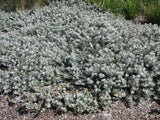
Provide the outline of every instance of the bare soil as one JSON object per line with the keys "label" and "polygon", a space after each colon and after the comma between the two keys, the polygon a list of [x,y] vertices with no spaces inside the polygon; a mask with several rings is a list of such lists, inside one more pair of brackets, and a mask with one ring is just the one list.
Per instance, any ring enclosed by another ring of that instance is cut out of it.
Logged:
{"label": "bare soil", "polygon": [[160,105],[153,101],[149,100],[143,102],[136,106],[131,105],[130,108],[127,108],[122,102],[118,101],[110,108],[100,113],[91,114],[77,115],[73,115],[73,114],[69,112],[61,115],[54,115],[56,114],[52,111],[54,110],[48,110],[45,112],[38,115],[35,113],[27,113],[22,115],[21,116],[19,112],[17,112],[17,105],[9,106],[6,100],[5,99],[1,99],[0,102],[0,120],[160,120],[160,113],[156,110],[160,108]]}

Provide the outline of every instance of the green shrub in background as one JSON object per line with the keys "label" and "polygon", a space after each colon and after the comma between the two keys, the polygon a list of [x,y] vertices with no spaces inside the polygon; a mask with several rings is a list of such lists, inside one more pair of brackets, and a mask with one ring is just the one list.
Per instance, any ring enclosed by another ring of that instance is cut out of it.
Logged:
{"label": "green shrub in background", "polygon": [[154,1],[150,2],[147,6],[144,6],[144,11],[145,15],[149,22],[153,23],[158,24],[160,25],[160,1],[158,0],[159,1]]}
{"label": "green shrub in background", "polygon": [[[14,11],[16,8],[17,1],[15,0],[1,0],[0,3],[0,8],[3,10],[5,10],[9,12],[10,11]],[[20,4],[19,2],[18,4]]]}
{"label": "green shrub in background", "polygon": [[125,17],[127,19],[133,19],[137,17],[140,13],[141,10],[142,12],[142,9],[140,5],[140,1],[136,0],[122,0],[123,5],[122,3],[123,7],[122,5],[122,13]]}
{"label": "green shrub in background", "polygon": [[121,2],[118,1],[120,0],[101,0],[100,5],[101,3],[101,6],[106,10],[110,10],[108,11],[112,12],[116,14],[119,14],[119,11],[121,11],[121,4],[122,6]]}
{"label": "green shrub in background", "polygon": [[53,0],[1,0],[0,3],[0,7],[1,9],[6,11],[9,12],[19,10],[29,9],[33,7],[40,8],[45,5],[52,1]]}

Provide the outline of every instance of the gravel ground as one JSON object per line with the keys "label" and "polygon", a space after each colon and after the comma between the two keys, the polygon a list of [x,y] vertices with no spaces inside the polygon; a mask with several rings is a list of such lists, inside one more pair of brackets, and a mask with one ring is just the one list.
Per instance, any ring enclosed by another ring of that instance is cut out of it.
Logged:
{"label": "gravel ground", "polygon": [[6,100],[4,99],[3,98],[0,102],[0,120],[40,120],[160,120],[160,112],[159,114],[157,110],[160,106],[157,103],[150,100],[145,101],[137,106],[130,105],[132,106],[130,108],[126,108],[126,107],[123,103],[119,101],[115,103],[112,107],[100,113],[91,114],[79,115],[73,115],[72,113],[68,113],[60,115],[54,115],[54,112],[51,110],[49,110],[36,116],[36,114],[34,113],[29,113],[21,115],[17,112],[17,105],[9,106],[8,105]]}

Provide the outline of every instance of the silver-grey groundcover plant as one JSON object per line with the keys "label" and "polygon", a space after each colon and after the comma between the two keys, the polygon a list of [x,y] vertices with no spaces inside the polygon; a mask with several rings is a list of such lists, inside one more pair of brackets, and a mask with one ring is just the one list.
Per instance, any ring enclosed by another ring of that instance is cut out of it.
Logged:
{"label": "silver-grey groundcover plant", "polygon": [[[0,73],[0,96],[8,96],[8,102],[19,104],[20,108],[29,111],[42,111],[50,108],[57,112],[64,112],[71,111],[77,113],[87,113],[98,112],[105,109],[117,100],[122,100],[128,103],[136,104],[150,97],[154,100],[158,100],[160,96],[160,26],[148,24],[142,25],[135,25],[121,17],[117,17],[107,11],[105,12],[93,6],[82,3],[78,3],[73,0],[69,0],[65,1],[54,1],[48,6],[41,10],[28,10],[15,13],[6,13],[0,10],[0,62],[1,66]],[[8,69],[3,69],[4,65]]]}

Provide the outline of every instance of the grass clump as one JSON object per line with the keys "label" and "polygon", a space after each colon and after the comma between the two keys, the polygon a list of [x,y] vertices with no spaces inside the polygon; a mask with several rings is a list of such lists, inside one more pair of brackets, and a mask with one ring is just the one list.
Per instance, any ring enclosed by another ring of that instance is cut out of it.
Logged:
{"label": "grass clump", "polygon": [[118,11],[119,13],[121,6],[121,2],[120,4],[119,0],[107,0],[105,1],[101,1],[100,3],[105,10],[109,10],[109,11],[114,13],[117,14],[118,14]]}
{"label": "grass clump", "polygon": [[160,19],[160,15],[159,11],[160,7],[159,0],[150,0],[152,1],[148,0],[87,0],[87,2],[90,2],[95,4],[98,3],[97,5],[101,4],[99,5],[105,10],[109,10],[117,15],[121,14],[122,15],[127,19],[133,20],[134,19],[139,16],[145,16],[147,18],[147,22],[152,23],[159,24],[160,22],[159,17]]}
{"label": "grass clump", "polygon": [[153,1],[149,3],[149,4],[144,7],[144,12],[149,22],[150,21],[151,23],[155,23],[160,25],[160,1]]}
{"label": "grass clump", "polygon": [[140,13],[142,9],[139,3],[141,1],[133,0],[122,0],[122,4],[123,2],[122,7],[122,13],[125,17],[127,19],[133,19],[137,17]]}

